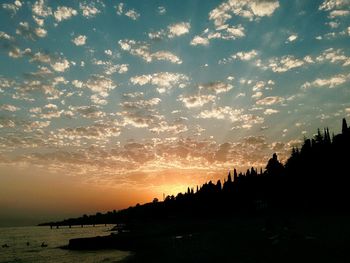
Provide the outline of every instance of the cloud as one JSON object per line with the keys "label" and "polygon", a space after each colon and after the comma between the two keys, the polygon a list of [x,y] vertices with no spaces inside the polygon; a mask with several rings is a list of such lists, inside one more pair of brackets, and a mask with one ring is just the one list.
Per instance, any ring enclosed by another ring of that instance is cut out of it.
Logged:
{"label": "cloud", "polygon": [[[226,27],[226,32],[227,34],[220,37],[218,38],[225,39],[234,39],[241,38],[245,36],[244,27],[241,25],[237,25],[239,26]],[[209,35],[208,37],[209,39],[214,38],[216,38],[216,35]]]}
{"label": "cloud", "polygon": [[[126,109],[131,110],[144,109],[151,108],[157,105],[161,102],[161,99],[159,98],[154,98],[147,100],[143,100],[131,101],[127,101],[120,104],[120,105]],[[136,97],[131,97],[134,98]],[[130,98],[130,95],[129,96]]]}
{"label": "cloud", "polygon": [[5,32],[1,31],[0,32],[0,40],[4,40],[7,41],[12,42],[14,41],[14,37],[11,36]]}
{"label": "cloud", "polygon": [[239,52],[230,56],[234,59],[245,61],[248,61],[256,57],[258,54],[256,50],[252,50],[248,52]]}
{"label": "cloud", "polygon": [[35,130],[46,128],[50,126],[51,121],[33,121],[24,124],[24,131],[27,132],[33,132]]}
{"label": "cloud", "polygon": [[350,13],[350,11],[348,10],[334,10],[330,12],[329,17],[331,18],[335,18],[339,17],[348,16]]}
{"label": "cloud", "polygon": [[77,80],[73,80],[72,83],[73,86],[77,88],[82,88],[84,83],[81,81]]}
{"label": "cloud", "polygon": [[124,10],[125,4],[123,3],[119,3],[119,5],[114,8],[116,8],[116,12],[118,16],[124,15],[128,17],[133,20],[137,20],[140,16],[140,15],[136,10],[132,9],[130,9],[126,11]]}
{"label": "cloud", "polygon": [[188,96],[180,95],[178,98],[178,100],[182,102],[186,108],[196,108],[201,107],[206,104],[210,102],[214,102],[216,98],[215,96],[211,95],[203,95],[197,94],[199,95],[194,95]]}
{"label": "cloud", "polygon": [[102,12],[98,9],[96,7],[94,3],[87,4],[85,1],[84,3],[80,3],[79,7],[82,12],[83,16],[87,18],[92,18]]}
{"label": "cloud", "polygon": [[34,28],[30,26],[28,22],[20,22],[18,27],[16,30],[16,34],[20,35],[27,39],[32,40],[36,40],[36,39],[45,37],[47,35],[47,31],[43,28]]}
{"label": "cloud", "polygon": [[103,75],[94,74],[90,76],[90,77],[86,82],[84,85],[84,87],[86,87],[92,91],[93,93],[97,93],[99,96],[104,97],[108,97],[108,95],[109,91],[110,91],[117,87],[117,85],[111,78],[103,76]]}
{"label": "cloud", "polygon": [[69,108],[72,112],[76,112],[80,114],[82,116],[86,118],[96,119],[97,118],[102,118],[106,116],[106,113],[100,110],[99,109],[97,106],[92,105],[90,106],[77,106],[79,107],[70,106]]}
{"label": "cloud", "polygon": [[214,107],[210,110],[205,110],[201,112],[200,113],[196,118],[211,119],[224,120],[228,120],[232,123],[240,123],[240,126],[235,126],[238,128],[244,128],[248,129],[252,127],[252,125],[261,123],[265,120],[263,118],[255,115],[249,114],[245,114],[243,110],[244,109],[237,109],[226,106],[224,107]]}
{"label": "cloud", "polygon": [[214,92],[216,94],[218,94],[230,91],[233,87],[231,84],[229,84],[222,82],[218,81],[216,82],[212,82],[203,84],[199,84],[198,86],[199,90]]}
{"label": "cloud", "polygon": [[123,97],[128,99],[131,98],[131,99],[136,98],[141,98],[145,95],[144,94],[143,92],[134,92],[132,93],[123,93]]}
{"label": "cloud", "polygon": [[258,99],[262,97],[263,95],[263,93],[259,91],[257,91],[250,97],[253,99]]}
{"label": "cloud", "polygon": [[87,37],[84,35],[80,35],[76,37],[71,41],[77,46],[81,46],[86,44]]}
{"label": "cloud", "polygon": [[284,98],[277,96],[268,96],[270,97],[266,97],[257,101],[256,102],[257,105],[268,106],[281,103],[284,102]]}
{"label": "cloud", "polygon": [[138,128],[148,128],[160,123],[163,119],[164,117],[152,111],[146,110],[148,111],[126,111],[118,112],[117,115],[121,116],[123,119],[123,126],[131,125],[132,126]]}
{"label": "cloud", "polygon": [[338,49],[330,48],[322,52],[321,55],[320,55],[316,57],[316,61],[321,62],[325,62],[327,61],[331,63],[343,63],[342,66],[346,66],[350,65],[350,57],[349,57],[345,55],[343,50],[342,49]]}
{"label": "cloud", "polygon": [[106,61],[93,59],[92,63],[96,65],[103,66],[104,68],[106,76],[107,75],[111,75],[117,72],[120,74],[123,74],[127,72],[128,70],[129,64],[115,64],[111,61]]}
{"label": "cloud", "polygon": [[181,119],[179,119],[169,124],[168,122],[164,121],[162,121],[155,126],[151,128],[150,129],[151,132],[159,134],[165,132],[170,133],[174,135],[176,135],[183,132],[186,132],[188,129],[186,125],[182,123],[184,121]]}
{"label": "cloud", "polygon": [[347,7],[350,3],[350,1],[348,0],[326,0],[319,6],[319,10],[323,10],[328,11],[339,8]]}
{"label": "cloud", "polygon": [[8,57],[16,58],[20,58],[24,56],[30,56],[32,52],[31,53],[31,49],[27,48],[24,50],[20,50],[19,48],[12,46],[8,54],[10,56]]}
{"label": "cloud", "polygon": [[133,93],[129,94],[125,94],[125,99],[131,99],[131,101],[126,101],[120,104],[123,108],[124,111],[118,112],[116,115],[122,117],[122,126],[132,126],[136,128],[147,128],[150,132],[159,134],[164,132],[173,134],[177,134],[188,130],[187,126],[183,123],[185,119],[179,118],[170,123],[166,121],[165,116],[161,115],[157,112],[156,107],[161,102],[161,98],[152,98],[147,100],[139,98],[142,97],[143,93]]}
{"label": "cloud", "polygon": [[22,7],[22,2],[18,0],[15,0],[13,4],[7,3],[2,4],[2,8],[12,13],[12,14],[16,14],[18,10]]}
{"label": "cloud", "polygon": [[[61,97],[66,92],[61,86],[68,84],[68,81],[62,76],[56,76],[51,70],[46,67],[42,66],[38,66],[38,70],[34,72],[24,73],[22,81],[17,83],[14,87],[14,93],[11,98],[29,101],[33,102],[36,100],[30,96],[35,96],[35,98],[40,98],[38,92],[45,96],[46,99],[51,100],[57,99]],[[61,87],[57,87],[60,85]]]}
{"label": "cloud", "polygon": [[13,105],[7,104],[3,104],[0,108],[0,110],[3,110],[13,112],[20,110],[20,108]]}
{"label": "cloud", "polygon": [[287,38],[287,42],[295,42],[293,41],[297,40],[298,36],[297,34],[293,34],[291,35]]}
{"label": "cloud", "polygon": [[54,13],[55,20],[58,22],[61,22],[63,20],[67,20],[71,18],[72,16],[76,16],[77,15],[77,11],[74,9],[69,7],[63,6],[59,6],[55,12]]}
{"label": "cloud", "polygon": [[66,59],[59,59],[51,63],[51,67],[56,71],[59,72],[63,72],[70,67],[70,64],[68,60]]}
{"label": "cloud", "polygon": [[344,84],[346,82],[350,79],[350,75],[346,75],[341,74],[337,75],[336,75],[328,79],[321,79],[319,78],[310,83],[311,82],[305,82],[302,86],[303,89],[306,89],[316,87],[316,88],[325,87],[325,86],[331,89],[331,88],[335,88],[340,85]]}
{"label": "cloud", "polygon": [[132,19],[133,20],[137,20],[140,16],[140,14],[133,9],[128,10],[125,14],[125,16],[126,16]]}
{"label": "cloud", "polygon": [[105,99],[103,98],[106,98],[98,95],[98,94],[94,94],[90,96],[91,102],[98,105],[107,105],[108,103],[109,102]]}
{"label": "cloud", "polygon": [[184,87],[182,86],[186,85],[189,80],[189,79],[186,75],[178,73],[163,72],[159,72],[159,73],[144,75],[135,76],[130,78],[130,82],[134,85],[138,85],[142,86],[148,84],[156,86],[159,93],[163,93],[168,90],[175,86]]}
{"label": "cloud", "polygon": [[209,40],[207,38],[199,36],[196,36],[191,40],[190,45],[195,46],[200,45],[204,46],[208,46],[209,44]]}
{"label": "cloud", "polygon": [[52,104],[48,104],[44,106],[45,107],[41,109],[40,112],[37,117],[41,119],[45,119],[60,118],[62,113],[63,113],[63,110],[58,110],[58,109],[57,105]]}
{"label": "cloud", "polygon": [[329,12],[329,13],[328,17],[331,19],[335,19],[341,17],[348,16],[350,13],[350,1],[348,0],[326,0],[319,6],[319,10],[321,10]]}
{"label": "cloud", "polygon": [[159,60],[169,61],[170,62],[176,64],[182,64],[182,60],[180,58],[168,51],[158,51],[152,54],[151,55],[152,59]]}
{"label": "cloud", "polygon": [[159,40],[165,38],[165,37],[170,39],[187,34],[189,33],[191,26],[189,22],[178,22],[180,23],[175,23],[168,26],[166,30],[162,29],[159,31],[152,32],[148,33],[149,38],[152,39]]}
{"label": "cloud", "polygon": [[273,58],[269,60],[268,65],[268,66],[273,72],[282,73],[290,70],[296,68],[303,66],[305,64],[305,60],[299,59],[291,55],[287,55],[280,58]]}
{"label": "cloud", "polygon": [[278,113],[280,111],[273,109],[266,109],[264,112],[265,115],[270,115]]}
{"label": "cloud", "polygon": [[120,128],[117,123],[97,123],[90,126],[83,126],[72,128],[66,128],[58,129],[57,133],[54,135],[57,139],[62,140],[66,139],[72,141],[80,139],[90,139],[100,141],[106,140],[108,138],[112,137],[116,137],[120,135]]}
{"label": "cloud", "polygon": [[131,54],[131,55],[136,56],[141,58],[147,62],[151,62],[154,60],[161,60],[168,61],[175,64],[182,64],[182,60],[178,57],[172,53],[168,51],[159,51],[152,53],[150,50],[150,46],[147,44],[143,42],[137,42],[133,40],[120,40],[118,43],[120,46],[122,50],[126,51]]}
{"label": "cloud", "polygon": [[219,27],[223,25],[235,15],[252,20],[260,18],[266,16],[271,16],[274,12],[279,6],[279,2],[274,0],[229,0],[224,2],[214,9],[209,13],[209,20],[213,20],[216,27]]}
{"label": "cloud", "polygon": [[168,36],[169,38],[173,38],[179,36],[189,33],[190,27],[191,29],[190,23],[186,22],[182,22],[174,24],[168,26]]}
{"label": "cloud", "polygon": [[215,29],[215,31],[212,31],[207,28],[208,29],[205,29],[201,36],[198,37],[194,42],[194,38],[192,41],[193,41],[193,45],[197,43],[202,43],[203,44],[207,41],[215,39],[230,40],[234,40],[240,38],[245,37],[245,31],[244,27],[240,24],[235,26],[230,26],[226,24]]}
{"label": "cloud", "polygon": [[[58,72],[63,72],[70,68],[70,63],[66,58],[62,57],[55,56],[45,53],[38,52],[34,54],[27,54],[32,58],[28,61],[32,62],[36,62],[50,65],[52,69]],[[49,73],[47,69],[45,69],[45,72],[48,73]],[[45,73],[44,72],[43,70],[41,73]]]}
{"label": "cloud", "polygon": [[37,16],[46,18],[47,17],[51,15],[52,15],[52,10],[51,8],[47,6],[47,4],[45,0],[37,0],[32,6],[32,10],[33,14]]}
{"label": "cloud", "polygon": [[157,9],[158,14],[161,15],[165,15],[167,11],[165,7],[163,6],[159,6]]}

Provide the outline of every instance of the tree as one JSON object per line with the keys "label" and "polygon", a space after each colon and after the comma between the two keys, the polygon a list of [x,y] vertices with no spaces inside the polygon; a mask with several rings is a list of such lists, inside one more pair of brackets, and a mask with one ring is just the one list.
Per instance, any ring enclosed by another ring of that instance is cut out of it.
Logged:
{"label": "tree", "polygon": [[345,134],[347,133],[348,129],[347,123],[345,118],[343,118],[342,123],[342,134],[346,135]]}
{"label": "tree", "polygon": [[232,180],[230,172],[228,174],[228,181],[226,182],[231,183],[232,181]]}
{"label": "tree", "polygon": [[272,158],[268,161],[268,163],[266,167],[267,173],[272,176],[277,176],[282,174],[283,172],[284,167],[283,166],[278,160],[277,155],[278,154],[274,153]]}

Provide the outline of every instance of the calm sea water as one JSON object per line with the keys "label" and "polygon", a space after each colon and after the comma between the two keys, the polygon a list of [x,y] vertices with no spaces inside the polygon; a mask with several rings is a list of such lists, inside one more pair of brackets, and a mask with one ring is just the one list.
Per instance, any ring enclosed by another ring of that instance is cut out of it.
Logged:
{"label": "calm sea water", "polygon": [[[111,224],[110,226],[82,227],[51,229],[48,227],[24,227],[0,228],[0,262],[18,262],[29,263],[33,262],[37,263],[56,262],[62,263],[75,262],[85,263],[96,262],[119,262],[127,257],[131,253],[114,250],[90,251],[70,251],[57,248],[60,246],[68,244],[70,238],[101,236],[111,234],[108,230],[112,228]],[[47,247],[41,247],[42,242],[48,245]],[[7,244],[9,248],[3,248],[3,244]],[[30,245],[26,245],[28,241]]]}

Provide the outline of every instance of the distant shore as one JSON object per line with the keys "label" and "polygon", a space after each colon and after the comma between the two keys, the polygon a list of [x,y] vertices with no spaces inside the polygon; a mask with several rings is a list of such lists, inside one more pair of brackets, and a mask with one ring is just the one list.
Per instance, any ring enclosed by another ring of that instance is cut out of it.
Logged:
{"label": "distant shore", "polygon": [[298,216],[263,216],[254,218],[250,217],[233,217],[216,219],[198,220],[168,221],[148,223],[136,226],[134,232],[117,234],[101,237],[72,239],[64,249],[81,250],[107,249],[114,248],[120,250],[132,251],[131,255],[122,262],[277,262],[350,262],[348,247],[350,243],[350,215],[312,215]]}

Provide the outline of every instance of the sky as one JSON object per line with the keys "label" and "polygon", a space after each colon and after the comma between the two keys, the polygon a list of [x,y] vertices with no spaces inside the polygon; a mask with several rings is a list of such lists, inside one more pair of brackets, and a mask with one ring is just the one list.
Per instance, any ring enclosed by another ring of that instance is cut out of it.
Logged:
{"label": "sky", "polygon": [[310,137],[320,128],[328,127],[332,132],[339,133],[341,119],[350,115],[350,0],[294,0],[290,1],[268,0],[188,1],[154,0],[36,1],[4,1],[0,6],[0,225],[19,224],[123,208],[180,192],[210,180],[223,179],[233,167],[242,172],[251,167],[264,168],[268,160],[275,151],[281,161],[285,161],[293,147],[300,145],[305,137]]}

